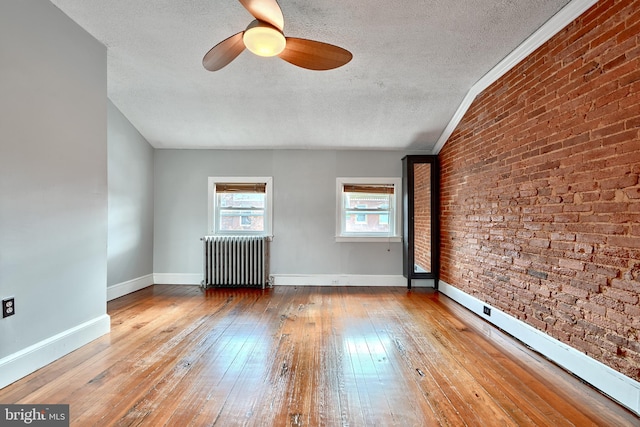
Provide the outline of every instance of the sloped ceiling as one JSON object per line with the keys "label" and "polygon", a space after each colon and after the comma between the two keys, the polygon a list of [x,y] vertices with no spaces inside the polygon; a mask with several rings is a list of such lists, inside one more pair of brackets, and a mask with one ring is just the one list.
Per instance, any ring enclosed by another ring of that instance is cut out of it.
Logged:
{"label": "sloped ceiling", "polygon": [[392,149],[430,152],[470,88],[495,65],[562,8],[569,0],[397,0],[393,1],[279,0],[285,19],[284,35],[321,41],[340,46],[352,52],[353,60],[341,68],[327,71],[310,71],[292,65],[278,58],[260,58],[246,51],[224,69],[216,72],[205,71],[201,58],[215,44],[245,28],[253,19],[237,0],[50,0],[108,48],[108,97],[155,148],[259,149],[264,148],[342,149]]}

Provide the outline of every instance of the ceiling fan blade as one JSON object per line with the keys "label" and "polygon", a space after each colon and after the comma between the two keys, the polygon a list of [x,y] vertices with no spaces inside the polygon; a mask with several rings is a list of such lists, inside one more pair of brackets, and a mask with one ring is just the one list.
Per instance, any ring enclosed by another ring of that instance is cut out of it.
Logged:
{"label": "ceiling fan blade", "polygon": [[328,70],[340,67],[348,63],[352,58],[352,54],[348,51],[337,46],[321,42],[298,38],[286,37],[286,47],[284,51],[277,56],[288,62],[299,67],[312,70]]}
{"label": "ceiling fan blade", "polygon": [[284,18],[281,10],[276,0],[239,0],[242,5],[257,19],[268,23],[283,31],[284,25]]}
{"label": "ceiling fan blade", "polygon": [[207,52],[203,58],[203,64],[204,68],[210,71],[217,71],[224,67],[234,60],[245,48],[243,40],[244,31],[236,34],[224,40],[216,45]]}

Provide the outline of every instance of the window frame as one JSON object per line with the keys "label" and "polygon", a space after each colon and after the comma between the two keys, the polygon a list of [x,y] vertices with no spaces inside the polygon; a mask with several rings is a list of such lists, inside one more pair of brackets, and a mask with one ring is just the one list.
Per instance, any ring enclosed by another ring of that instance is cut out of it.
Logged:
{"label": "window frame", "polygon": [[[208,177],[208,235],[248,235],[265,236],[271,238],[273,237],[273,177],[236,177]],[[220,208],[217,205],[217,200],[216,184],[225,184],[223,183],[234,184],[265,184],[265,190],[264,227],[264,231],[241,230],[225,231],[218,230],[217,222]]]}
{"label": "window frame", "polygon": [[[337,177],[336,182],[336,242],[402,242],[402,179],[394,177]],[[394,199],[392,206],[389,206],[388,215],[388,219],[390,226],[390,231],[388,235],[383,235],[378,233],[354,232],[348,233],[344,231],[345,207],[343,195],[344,186],[349,184],[378,186],[383,185],[393,185],[394,191],[393,195]]]}

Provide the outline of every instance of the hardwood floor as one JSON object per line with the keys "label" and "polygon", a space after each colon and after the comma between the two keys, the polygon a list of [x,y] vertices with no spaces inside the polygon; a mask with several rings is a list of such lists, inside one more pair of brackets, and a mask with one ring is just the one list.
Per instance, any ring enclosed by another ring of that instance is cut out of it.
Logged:
{"label": "hardwood floor", "polygon": [[379,288],[278,287],[266,290],[232,289],[201,290],[197,287],[157,285],[109,302],[108,311],[112,320],[112,332],[0,391],[0,403],[70,403],[71,425],[220,426],[494,426],[640,426],[640,419],[445,297],[427,289]]}

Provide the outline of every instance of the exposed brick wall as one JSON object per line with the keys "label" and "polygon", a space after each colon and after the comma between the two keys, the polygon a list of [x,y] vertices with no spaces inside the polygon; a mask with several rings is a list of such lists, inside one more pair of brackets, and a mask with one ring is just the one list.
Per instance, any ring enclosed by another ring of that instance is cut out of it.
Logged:
{"label": "exposed brick wall", "polygon": [[416,163],[414,166],[414,218],[415,236],[414,240],[415,250],[415,263],[426,271],[432,272],[431,255],[431,163]]}
{"label": "exposed brick wall", "polygon": [[498,308],[636,380],[640,380],[640,44],[640,0],[626,1],[601,1],[478,96],[439,155],[442,169],[441,278],[446,282]]}

